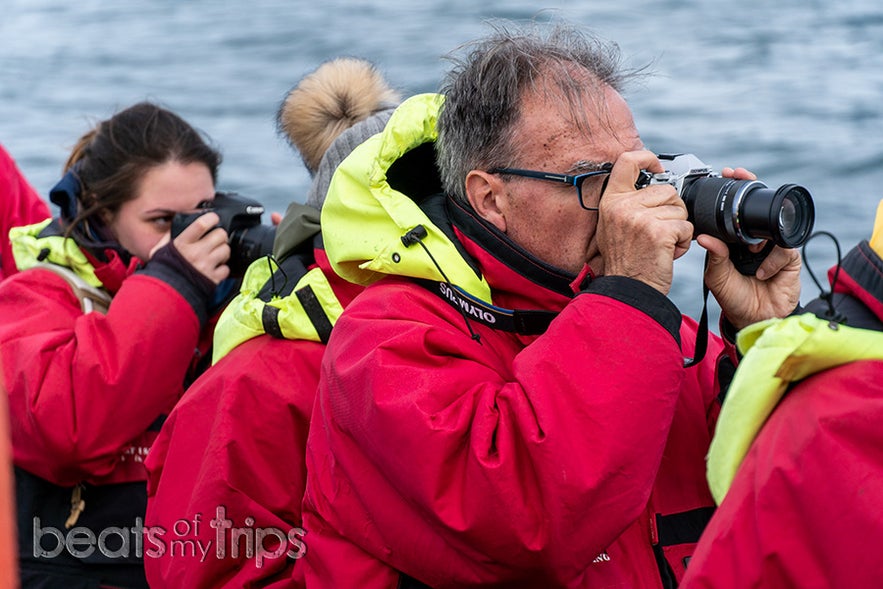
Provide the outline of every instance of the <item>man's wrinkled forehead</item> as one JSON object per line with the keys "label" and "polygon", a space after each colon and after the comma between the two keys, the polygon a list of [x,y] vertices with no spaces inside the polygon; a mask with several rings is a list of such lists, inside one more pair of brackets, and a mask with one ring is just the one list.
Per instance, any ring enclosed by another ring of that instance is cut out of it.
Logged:
{"label": "man's wrinkled forehead", "polygon": [[[633,118],[630,108],[622,96],[614,88],[589,77],[590,82],[582,83],[578,80],[572,80],[565,85],[547,81],[538,81],[521,92],[519,103],[519,115],[516,119],[516,125],[527,123],[529,118],[535,117],[539,114],[549,115],[563,122],[565,128],[574,129],[589,138],[601,131],[612,131],[622,126],[625,119],[629,126],[633,126]],[[559,133],[560,128],[549,128],[550,134]]]}

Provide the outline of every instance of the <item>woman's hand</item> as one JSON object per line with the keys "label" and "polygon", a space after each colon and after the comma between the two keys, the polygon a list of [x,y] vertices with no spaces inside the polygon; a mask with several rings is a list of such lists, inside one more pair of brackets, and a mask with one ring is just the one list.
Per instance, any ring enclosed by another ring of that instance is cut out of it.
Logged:
{"label": "woman's hand", "polygon": [[[196,270],[216,285],[228,277],[231,272],[226,264],[230,256],[231,251],[227,241],[227,232],[222,228],[216,226],[221,219],[215,212],[208,212],[198,217],[177,236],[173,240],[174,246],[181,256]],[[166,235],[151,251],[150,256],[170,241],[170,235]]]}

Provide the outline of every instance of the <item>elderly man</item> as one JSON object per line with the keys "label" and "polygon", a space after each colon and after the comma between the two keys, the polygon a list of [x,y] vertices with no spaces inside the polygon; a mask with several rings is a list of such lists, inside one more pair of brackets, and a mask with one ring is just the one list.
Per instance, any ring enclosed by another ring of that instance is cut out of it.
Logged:
{"label": "elderly man", "polygon": [[[627,75],[618,69],[616,50],[560,25],[550,32],[501,28],[475,45],[453,70],[442,94],[410,98],[395,111],[383,134],[359,146],[337,170],[321,217],[325,244],[334,269],[347,280],[370,285],[341,316],[326,352],[309,436],[304,520],[308,586],[325,587],[656,587],[675,584],[714,505],[706,483],[704,457],[718,409],[717,362],[734,349],[711,334],[706,359],[687,369],[683,357],[692,355],[698,327],[668,300],[674,260],[688,250],[694,232],[683,203],[669,184],[635,188],[641,170],[660,173],[664,167],[643,145],[620,89]],[[795,252],[775,248],[752,278],[735,271],[723,242],[703,235],[698,242],[711,253],[705,279],[732,328],[791,312],[798,302],[800,261]],[[436,152],[441,184],[433,178],[432,153]],[[751,178],[745,170],[726,170],[728,176]]]}

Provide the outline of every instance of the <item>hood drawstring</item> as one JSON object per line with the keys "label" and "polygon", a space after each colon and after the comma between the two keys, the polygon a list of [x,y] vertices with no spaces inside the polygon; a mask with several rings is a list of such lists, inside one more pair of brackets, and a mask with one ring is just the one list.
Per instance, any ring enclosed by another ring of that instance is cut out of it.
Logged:
{"label": "hood drawstring", "polygon": [[[402,242],[406,248],[416,244],[420,245],[429,257],[433,264],[441,275],[446,285],[453,289],[454,285],[450,281],[436,260],[422,240],[427,237],[428,233],[423,225],[418,225],[401,237]],[[465,322],[472,339],[482,345],[481,338],[474,330],[467,314],[462,308],[458,307],[458,309]]]}

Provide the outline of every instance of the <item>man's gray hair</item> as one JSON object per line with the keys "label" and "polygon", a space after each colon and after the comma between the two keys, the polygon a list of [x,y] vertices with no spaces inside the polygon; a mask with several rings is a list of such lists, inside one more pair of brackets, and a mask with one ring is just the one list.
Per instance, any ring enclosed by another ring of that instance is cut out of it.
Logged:
{"label": "man's gray hair", "polygon": [[448,56],[453,64],[440,91],[446,96],[438,122],[437,163],[445,192],[466,203],[465,176],[470,170],[512,166],[516,154],[511,135],[519,118],[522,99],[526,90],[540,90],[542,86],[564,97],[571,111],[574,124],[588,129],[584,107],[585,100],[595,97],[605,85],[619,91],[625,82],[639,71],[622,69],[619,47],[614,43],[604,41],[575,27],[560,23],[532,23],[521,25],[497,22],[491,35],[460,47],[463,57]]}

